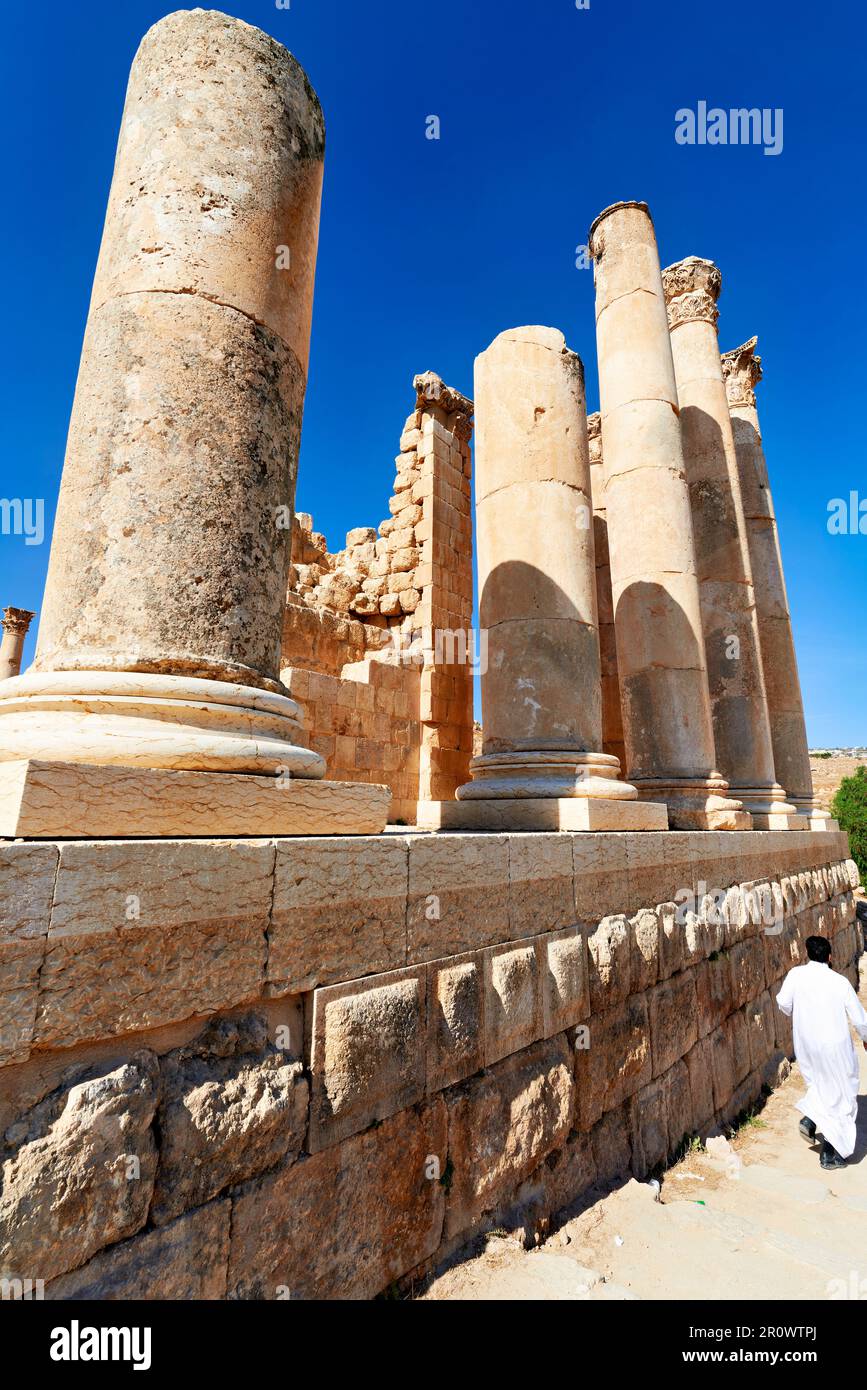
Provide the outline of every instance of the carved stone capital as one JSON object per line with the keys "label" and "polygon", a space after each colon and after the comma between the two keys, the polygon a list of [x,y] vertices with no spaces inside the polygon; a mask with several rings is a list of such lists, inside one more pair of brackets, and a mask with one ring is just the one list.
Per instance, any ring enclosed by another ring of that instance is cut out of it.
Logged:
{"label": "carved stone capital", "polygon": [[755,353],[758,338],[754,336],[742,345],[721,355],[721,363],[729,407],[738,406],[756,406],[755,387],[762,378],[761,357]]}
{"label": "carved stone capital", "polygon": [[18,634],[25,636],[36,613],[14,607],[5,607],[0,625],[6,632]]}
{"label": "carved stone capital", "polygon": [[453,388],[448,387],[436,373],[430,371],[414,376],[413,385],[417,395],[416,410],[422,410],[433,405],[437,406],[447,414],[458,417],[454,424],[454,432],[460,438],[469,439],[472,433],[473,401]]}
{"label": "carved stone capital", "polygon": [[713,262],[696,257],[689,257],[666,268],[662,273],[662,278],[670,329],[688,321],[705,320],[716,326],[719,314],[716,305],[721,289],[721,273]]}

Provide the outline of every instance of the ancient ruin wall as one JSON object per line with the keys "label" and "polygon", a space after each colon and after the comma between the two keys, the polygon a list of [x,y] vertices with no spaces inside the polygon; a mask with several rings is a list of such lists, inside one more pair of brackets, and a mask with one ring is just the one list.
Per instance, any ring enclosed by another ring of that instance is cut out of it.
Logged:
{"label": "ancient ruin wall", "polygon": [[403,428],[388,517],[377,528],[359,527],[347,532],[345,549],[332,554],[307,513],[296,515],[292,539],[292,563],[283,634],[282,680],[306,711],[310,746],[328,760],[329,776],[336,780],[386,782],[392,791],[391,821],[414,824],[418,800],[449,799],[467,777],[472,748],[472,529],[470,503],[472,403],[429,372],[415,377],[416,407]]}
{"label": "ancient ruin wall", "polygon": [[[835,966],[854,980],[859,945],[854,920],[855,867],[839,832],[387,836],[325,839],[54,843],[0,845],[0,948],[5,986],[0,1005],[0,1276],[45,1280],[45,1298],[366,1298],[427,1270],[476,1231],[501,1226],[531,1234],[594,1184],[646,1177],[690,1135],[733,1120],[786,1072],[793,1040],[773,995],[811,933],[833,939]],[[678,923],[674,900],[692,891],[695,910]],[[727,887],[723,913],[715,917],[708,893]]]}

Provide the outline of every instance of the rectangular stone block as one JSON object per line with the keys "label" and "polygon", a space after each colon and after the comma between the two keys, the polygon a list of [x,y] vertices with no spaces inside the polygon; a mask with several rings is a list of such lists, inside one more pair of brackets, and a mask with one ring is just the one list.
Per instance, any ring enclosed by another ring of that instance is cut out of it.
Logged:
{"label": "rectangular stone block", "polygon": [[723,1108],[720,1118],[723,1124],[732,1125],[737,1123],[745,1116],[754,1112],[761,1098],[763,1081],[760,1073],[749,1073],[746,1077],[736,1088],[728,1102]]}
{"label": "rectangular stone block", "polygon": [[34,1034],[38,1002],[39,979],[45,953],[45,937],[30,938],[22,937],[0,942],[0,1067],[29,1057]]}
{"label": "rectangular stone block", "polygon": [[475,953],[431,963],[428,969],[426,1087],[428,1094],[433,1094],[480,1070],[485,1063],[485,998],[484,977],[481,957]]}
{"label": "rectangular stone block", "polygon": [[546,1156],[564,1142],[571,1128],[573,1112],[573,1080],[569,1050],[562,1035],[537,1043],[443,1094],[448,1114],[448,1145],[452,1172],[446,1212],[446,1235],[470,1230],[479,1219],[505,1201]]}
{"label": "rectangular stone block", "polygon": [[542,1000],[542,1035],[547,1038],[588,1018],[590,1009],[589,980],[586,941],[581,927],[574,926],[536,939]]}
{"label": "rectangular stone block", "polygon": [[[512,798],[469,799],[461,801],[447,800],[437,803],[420,804],[420,827],[438,830],[468,830],[486,832],[583,832],[632,831],[649,832],[665,831],[668,823],[666,806],[662,803],[579,797],[547,798],[516,797]],[[462,711],[457,702],[449,701],[445,716],[446,721],[459,721]]]}
{"label": "rectangular stone block", "polygon": [[698,964],[695,975],[698,1006],[699,1036],[703,1037],[710,1033],[726,1018],[733,1008],[732,997],[732,975],[729,953],[725,952]]}
{"label": "rectangular stone block", "polygon": [[750,1070],[761,1070],[775,1050],[775,1024],[770,993],[766,992],[746,1006],[745,1017],[749,1038]]}
{"label": "rectangular stone block", "polygon": [[542,1036],[542,989],[535,940],[492,948],[483,953],[485,997],[485,1056],[487,1066],[522,1049]]}
{"label": "rectangular stone block", "polygon": [[408,884],[408,849],[406,837],[389,835],[375,838],[318,838],[277,840],[273,907],[271,915],[267,977],[272,993],[295,993],[373,973],[402,968],[406,962],[406,911]]}
{"label": "rectangular stone block", "polygon": [[444,835],[409,837],[409,895],[407,921],[408,963],[412,964],[473,950],[509,939],[509,850],[507,837],[503,835]]}
{"label": "rectangular stone block", "polygon": [[652,1081],[633,1096],[630,1102],[630,1119],[633,1175],[640,1181],[644,1181],[654,1170],[664,1163],[668,1155],[669,1145],[667,1106],[667,1079],[662,1076]]}
{"label": "rectangular stone block", "polygon": [[737,1010],[729,1016],[725,1024],[731,1049],[733,1081],[736,1088],[750,1072],[750,1039],[745,1010]]}
{"label": "rectangular stone block", "polygon": [[696,1133],[703,1134],[711,1127],[716,1107],[713,1080],[713,1049],[711,1037],[698,1040],[684,1058],[689,1081],[692,1115],[692,1125]]}
{"label": "rectangular stone block", "polygon": [[570,839],[567,835],[537,833],[509,835],[509,933],[512,939],[527,937],[543,931],[553,931],[576,923],[573,883],[573,851]]}
{"label": "rectangular stone block", "polygon": [[317,1152],[422,1099],[425,1090],[426,1012],[426,971],[421,967],[317,989],[314,993],[310,1063],[311,1081],[309,1151]]}
{"label": "rectangular stone block", "polygon": [[727,1023],[723,1023],[710,1034],[707,1040],[710,1051],[710,1060],[713,1090],[713,1103],[715,1111],[720,1112],[728,1102],[736,1086],[732,1048],[732,1033]]}
{"label": "rectangular stone block", "polygon": [[137,1032],[250,1002],[262,996],[267,941],[261,924],[244,922],[199,923],[162,930],[154,927],[121,929],[49,938],[39,982],[39,995],[34,1040],[40,1047],[70,1047],[76,1043]]}
{"label": "rectangular stone block", "polygon": [[622,911],[634,913],[643,908],[653,908],[660,903],[671,899],[678,884],[678,869],[673,862],[676,846],[680,833],[664,830],[650,835],[631,835],[626,841],[627,899],[621,906]]}
{"label": "rectangular stone block", "polygon": [[672,902],[662,902],[657,908],[659,956],[659,979],[666,979],[683,968],[686,954],[686,937],[683,905]]}
{"label": "rectangular stone block", "polygon": [[649,1008],[653,1074],[657,1076],[667,1071],[692,1048],[698,1037],[698,1005],[694,971],[684,971],[655,986],[649,993]]}
{"label": "rectangular stone block", "polygon": [[732,981],[732,1006],[737,1009],[763,992],[765,985],[765,958],[763,944],[759,941],[752,939],[736,944],[728,954],[731,967]]}
{"label": "rectangular stone block", "polygon": [[625,999],[632,991],[632,943],[629,922],[623,914],[604,918],[587,936],[591,1013],[609,1009],[617,1002]]}
{"label": "rectangular stone block", "polygon": [[679,1059],[662,1079],[666,1082],[665,1093],[665,1100],[668,1128],[668,1155],[670,1159],[675,1156],[686,1138],[695,1132],[695,1126],[688,1070],[684,1061]]}
{"label": "rectangular stone block", "polygon": [[21,843],[0,843],[0,941],[44,936],[48,934],[54,885],[59,854],[58,847],[53,844]]}
{"label": "rectangular stone block", "polygon": [[649,1082],[652,1076],[651,1037],[646,995],[633,995],[605,1012],[593,1015],[586,1031],[579,1029],[573,1038],[575,1050],[576,1122],[581,1129],[590,1129],[606,1110],[618,1107],[637,1090]]}
{"label": "rectangular stone block", "polygon": [[253,922],[263,935],[268,925],[273,879],[274,849],[271,843],[240,841],[140,840],[61,844],[50,931],[51,943],[63,938],[136,930],[169,930],[192,926],[227,929]]}
{"label": "rectangular stone block", "polygon": [[628,893],[626,834],[611,833],[595,835],[572,835],[573,863],[576,921],[589,924],[596,924],[605,916],[622,912]]}
{"label": "rectangular stone block", "polygon": [[634,992],[642,992],[656,983],[659,975],[659,916],[655,910],[645,908],[640,910],[630,921],[629,925],[631,934],[632,952],[631,984]]}
{"label": "rectangular stone block", "polygon": [[379,834],[385,827],[391,795],[387,786],[297,778],[286,779],[236,772],[194,771],[23,760],[0,763],[0,837],[40,839],[95,839],[124,836],[167,837],[182,835],[257,836],[315,834]]}
{"label": "rectangular stone block", "polygon": [[523,1209],[529,1204],[534,1214],[540,1217],[563,1213],[576,1204],[597,1179],[597,1170],[591,1134],[574,1130],[568,1136],[564,1144],[550,1153],[538,1166],[518,1193],[517,1209],[523,1216]]}
{"label": "rectangular stone block", "polygon": [[117,1243],[94,1257],[78,1269],[52,1280],[45,1288],[46,1300],[118,1301],[157,1300],[198,1301],[225,1298],[231,1203],[224,1198],[189,1212],[170,1224]]}
{"label": "rectangular stone block", "polygon": [[432,1254],[440,1244],[443,1222],[447,1152],[446,1108],[441,1098],[400,1112],[381,1124],[296,1163],[243,1185],[234,1198],[228,1276],[229,1299],[347,1300],[371,1299]]}
{"label": "rectangular stone block", "polygon": [[626,1178],[631,1173],[632,1155],[630,1132],[630,1101],[605,1113],[593,1127],[590,1137],[598,1182],[606,1184]]}

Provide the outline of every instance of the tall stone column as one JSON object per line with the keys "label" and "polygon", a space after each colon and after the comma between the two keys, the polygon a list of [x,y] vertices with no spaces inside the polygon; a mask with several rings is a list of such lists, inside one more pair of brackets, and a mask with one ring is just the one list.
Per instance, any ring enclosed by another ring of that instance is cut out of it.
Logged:
{"label": "tall stone column", "polygon": [[0,623],[4,633],[0,644],[0,681],[16,676],[20,673],[25,638],[35,613],[13,607],[6,607]]}
{"label": "tall stone column", "polygon": [[591,227],[589,245],[594,259],[598,357],[610,564],[628,777],[644,798],[662,797],[668,804],[670,822],[675,828],[748,829],[751,821],[739,802],[726,796],[728,785],[716,768],[691,511],[681,444],[677,397],[659,260],[651,218],[646,203],[623,202],[604,210]]}
{"label": "tall stone column", "polygon": [[616,647],[616,639],[611,582],[600,413],[596,412],[587,416],[596,572],[596,589],[598,614],[601,667],[602,711],[602,750],[617,757],[622,769],[626,764]]}
{"label": "tall stone column", "polygon": [[472,780],[457,790],[458,803],[444,823],[475,828],[579,829],[666,828],[665,807],[640,803],[635,788],[619,780],[619,760],[602,752],[601,678],[583,366],[557,329],[524,326],[501,333],[475,363],[476,508],[480,627],[487,635],[487,664],[482,673],[483,752],[470,763]]}
{"label": "tall stone column", "polygon": [[717,766],[729,783],[730,794],[738,798],[753,817],[753,829],[799,828],[803,824],[776,778],[744,512],[733,435],[720,362],[717,326],[721,274],[713,262],[690,256],[663,271],[680,418],[683,452],[691,505]]}
{"label": "tall stone column", "polygon": [[290,53],[259,30],[215,11],[192,10],[169,15],[146,33],[132,66],[73,408],[34,667],[0,689],[0,763],[9,793],[0,834],[294,833],[376,827],[380,813],[327,817],[337,795],[310,786],[326,772],[323,760],[303,745],[301,712],[279,682],[280,642],[309,343],[324,145],[324,116],[305,73]]}
{"label": "tall stone column", "polygon": [[799,676],[776,520],[756,405],[755,387],[762,378],[761,359],[756,353],[756,337],[721,356],[721,360],[746,521],[746,532],[753,578],[760,647],[764,669],[771,737],[776,774],[785,787],[789,798],[814,828],[823,829],[833,823],[827,812],[815,802]]}

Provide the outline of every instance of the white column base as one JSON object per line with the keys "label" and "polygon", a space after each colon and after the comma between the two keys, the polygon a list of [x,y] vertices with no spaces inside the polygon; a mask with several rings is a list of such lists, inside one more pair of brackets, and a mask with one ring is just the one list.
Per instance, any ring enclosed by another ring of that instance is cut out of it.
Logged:
{"label": "white column base", "polygon": [[339,835],[380,834],[385,828],[392,794],[387,786],[290,777],[24,760],[0,762],[0,837],[27,839]]}

